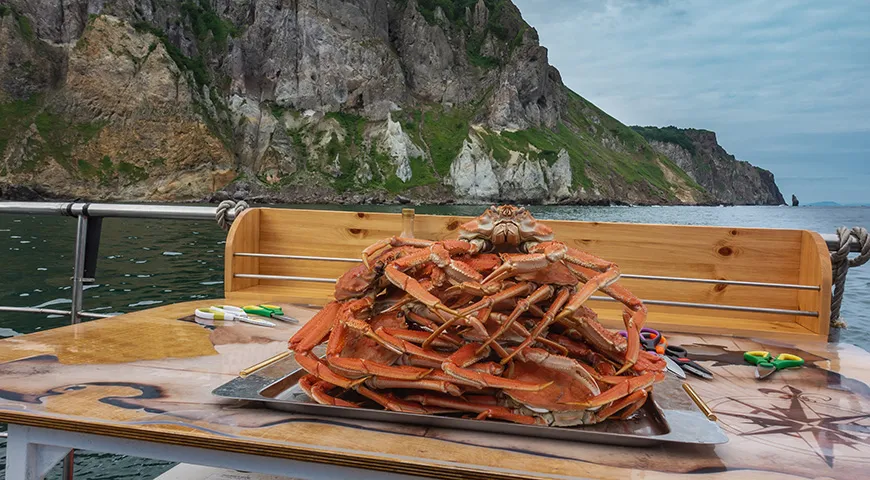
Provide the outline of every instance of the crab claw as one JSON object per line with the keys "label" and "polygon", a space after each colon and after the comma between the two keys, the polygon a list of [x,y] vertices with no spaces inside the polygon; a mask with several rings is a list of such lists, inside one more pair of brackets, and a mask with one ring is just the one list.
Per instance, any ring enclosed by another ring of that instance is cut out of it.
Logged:
{"label": "crab claw", "polygon": [[625,354],[625,361],[620,369],[616,373],[616,375],[620,375],[631,368],[637,362],[640,350],[640,329],[635,323],[632,315],[628,312],[623,313],[627,337],[627,342]]}

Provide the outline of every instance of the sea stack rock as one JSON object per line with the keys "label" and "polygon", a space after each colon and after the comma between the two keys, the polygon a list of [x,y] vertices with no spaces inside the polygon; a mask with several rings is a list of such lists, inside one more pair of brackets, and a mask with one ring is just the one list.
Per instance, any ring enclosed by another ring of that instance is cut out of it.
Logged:
{"label": "sea stack rock", "polygon": [[798,198],[793,193],[792,198],[792,206],[794,207],[798,207],[800,203]]}

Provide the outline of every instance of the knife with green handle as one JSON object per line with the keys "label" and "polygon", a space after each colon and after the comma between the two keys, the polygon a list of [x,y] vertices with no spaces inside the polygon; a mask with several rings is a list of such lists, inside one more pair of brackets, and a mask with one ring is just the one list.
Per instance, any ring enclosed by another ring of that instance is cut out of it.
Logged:
{"label": "knife with green handle", "polygon": [[269,318],[273,318],[290,323],[297,324],[300,322],[293,317],[285,316],[282,308],[274,305],[251,305],[243,307],[243,309],[247,314],[257,315]]}

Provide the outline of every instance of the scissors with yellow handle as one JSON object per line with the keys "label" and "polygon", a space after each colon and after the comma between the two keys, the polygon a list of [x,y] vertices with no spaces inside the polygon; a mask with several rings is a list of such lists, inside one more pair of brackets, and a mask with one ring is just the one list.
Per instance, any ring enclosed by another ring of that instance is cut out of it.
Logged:
{"label": "scissors with yellow handle", "polygon": [[791,368],[798,368],[804,365],[805,361],[800,357],[795,355],[784,353],[780,354],[775,358],[771,356],[770,352],[764,351],[750,351],[744,353],[744,359],[751,364],[756,365],[755,377],[759,379],[763,379],[768,377],[776,371]]}

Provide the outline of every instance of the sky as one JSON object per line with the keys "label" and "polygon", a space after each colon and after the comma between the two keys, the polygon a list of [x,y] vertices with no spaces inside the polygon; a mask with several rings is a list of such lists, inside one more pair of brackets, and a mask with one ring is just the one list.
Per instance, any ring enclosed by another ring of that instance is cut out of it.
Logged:
{"label": "sky", "polygon": [[794,192],[803,203],[827,201],[870,204],[870,0],[514,0],[527,22],[538,30],[542,45],[549,49],[550,62],[560,70],[565,84],[625,124],[701,128],[716,132],[720,145],[738,158],[772,171],[787,201]]}

